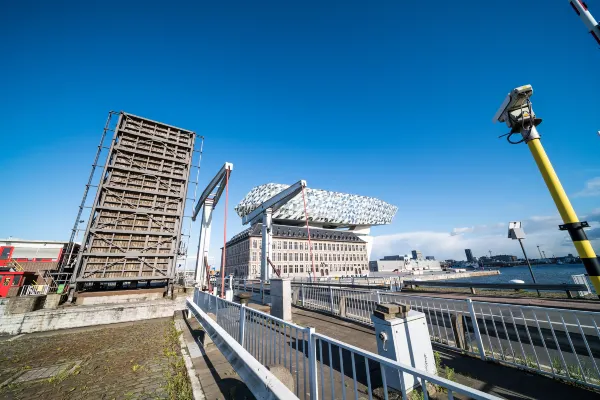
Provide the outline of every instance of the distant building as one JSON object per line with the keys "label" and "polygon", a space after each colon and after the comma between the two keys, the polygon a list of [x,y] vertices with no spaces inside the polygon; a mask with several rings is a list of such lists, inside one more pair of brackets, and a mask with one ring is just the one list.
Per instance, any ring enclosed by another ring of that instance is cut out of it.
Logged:
{"label": "distant building", "polygon": [[421,251],[417,250],[412,250],[412,259],[417,260],[422,260],[423,258]]}
{"label": "distant building", "polygon": [[376,261],[369,261],[369,270],[372,272],[404,272],[416,270],[441,270],[441,266],[439,262],[431,258],[425,259],[421,258],[419,259],[415,259],[407,255],[403,256],[388,256]]}
{"label": "distant building", "polygon": [[467,257],[467,262],[473,262],[475,261],[473,256],[472,251],[471,249],[465,249],[466,259]]}
{"label": "distant building", "polygon": [[433,260],[431,261],[435,260],[435,257],[433,256],[426,256],[425,259],[428,260]]}
{"label": "distant building", "polygon": [[512,255],[495,255],[490,258],[495,261],[506,262],[513,262],[517,261],[517,257]]}

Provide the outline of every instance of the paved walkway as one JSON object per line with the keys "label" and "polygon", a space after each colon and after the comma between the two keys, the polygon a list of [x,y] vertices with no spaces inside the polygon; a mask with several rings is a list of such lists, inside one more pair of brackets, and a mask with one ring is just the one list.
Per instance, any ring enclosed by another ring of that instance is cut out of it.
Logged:
{"label": "paved walkway", "polygon": [[592,311],[600,312],[600,300],[590,299],[571,299],[524,297],[503,296],[495,295],[486,295],[483,293],[474,295],[469,293],[463,293],[417,290],[414,291],[408,290],[394,293],[398,295],[434,297],[452,299],[464,300],[469,298],[475,301],[503,303],[520,305],[559,308],[566,308],[575,310]]}
{"label": "paved walkway", "polygon": [[172,317],[142,321],[30,334],[0,339],[0,386],[0,399],[44,400],[59,399],[155,399],[168,398],[167,387],[171,359],[166,354],[173,321]]}
{"label": "paved walkway", "polygon": [[[187,327],[183,332],[183,338],[188,344],[188,348],[193,365],[200,382],[202,389],[207,400],[252,400],[255,398],[217,347],[209,341],[203,346],[205,334],[201,326],[196,319],[193,317],[185,320]],[[192,351],[196,347],[198,351]]]}
{"label": "paved walkway", "polygon": [[[456,381],[463,384],[506,399],[561,399],[572,398],[580,400],[600,398],[599,394],[535,374],[530,373],[514,368],[507,367],[460,354],[438,347],[434,345],[434,350],[440,353],[442,361],[442,368],[448,367],[454,369],[456,373]],[[293,323],[308,327],[314,327],[317,332],[345,342],[377,354],[377,346],[373,328],[328,315],[293,307]]]}

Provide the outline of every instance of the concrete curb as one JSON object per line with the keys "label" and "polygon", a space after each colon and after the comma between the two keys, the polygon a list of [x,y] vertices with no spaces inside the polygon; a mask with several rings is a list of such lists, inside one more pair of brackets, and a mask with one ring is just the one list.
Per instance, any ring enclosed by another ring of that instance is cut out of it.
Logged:
{"label": "concrete curb", "polygon": [[[183,357],[192,388],[193,396],[195,400],[205,400],[206,397],[194,368],[190,355],[193,352],[200,352],[200,348],[193,349],[189,349],[188,346],[199,346],[195,343],[188,343],[183,339],[183,335],[179,335],[179,340]],[[178,332],[182,332],[186,328],[183,323],[181,312],[177,312],[175,315],[175,325]]]}

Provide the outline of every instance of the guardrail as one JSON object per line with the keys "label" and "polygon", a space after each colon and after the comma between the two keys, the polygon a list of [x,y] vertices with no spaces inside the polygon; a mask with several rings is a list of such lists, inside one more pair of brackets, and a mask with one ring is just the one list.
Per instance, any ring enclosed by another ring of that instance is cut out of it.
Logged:
{"label": "guardrail", "polygon": [[584,284],[532,284],[526,283],[522,284],[514,283],[490,283],[468,282],[450,282],[408,280],[404,282],[404,286],[417,286],[440,287],[469,288],[474,295],[475,293],[475,289],[493,289],[516,290],[538,290],[543,291],[566,292],[569,298],[573,298],[571,292],[587,291],[588,287]]}
{"label": "guardrail", "polygon": [[[453,399],[456,393],[477,400],[499,399],[496,397],[364,350],[321,334],[316,333],[314,328],[306,328],[277,318],[270,315],[217,297],[196,289],[192,301],[188,300],[188,306],[204,328],[222,337],[216,339],[230,343],[227,348],[236,349],[230,342],[235,341],[242,348],[236,350],[241,354],[235,358],[236,362],[245,362],[248,366],[238,366],[244,373],[253,362],[259,362],[264,366],[283,366],[293,377],[296,397],[304,399],[333,398],[347,399],[367,395],[371,399],[374,395],[388,399],[395,395],[401,395],[402,399],[407,400],[412,387],[405,387],[405,377],[409,376],[422,388],[436,388],[441,393],[446,393],[448,399]],[[250,389],[257,398],[266,397],[259,387],[252,385]],[[212,326],[208,313],[214,313],[219,330]],[[393,381],[401,383],[396,392],[393,386]],[[422,394],[424,399],[428,399],[428,393],[425,389]],[[248,359],[247,353],[252,359]]]}
{"label": "guardrail", "polygon": [[307,285],[302,285],[294,296],[302,307],[328,313],[372,326],[370,317],[377,303],[397,303],[410,305],[412,309],[425,313],[429,327],[431,340],[438,345],[446,347],[488,360],[532,371],[559,379],[574,382],[600,390],[600,313],[562,309],[473,301],[402,295],[389,292],[340,289],[334,287],[326,288]]}

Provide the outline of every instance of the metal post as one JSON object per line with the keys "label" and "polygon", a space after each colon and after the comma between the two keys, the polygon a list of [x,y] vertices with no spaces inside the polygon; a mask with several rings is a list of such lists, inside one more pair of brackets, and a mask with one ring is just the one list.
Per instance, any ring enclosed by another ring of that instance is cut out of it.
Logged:
{"label": "metal post", "polygon": [[331,314],[334,315],[334,306],[333,293],[332,288],[333,287],[329,286],[329,290],[330,306]]}
{"label": "metal post", "polygon": [[262,279],[260,282],[260,289],[261,303],[264,304],[265,304],[264,297],[265,299],[264,290],[264,282]]}
{"label": "metal post", "polygon": [[486,359],[485,352],[478,324],[473,306],[471,298],[466,300],[471,319],[473,328],[477,343],[481,359],[485,361]]}
{"label": "metal post", "polygon": [[301,285],[301,303],[303,308],[305,306],[304,297],[305,296],[304,291],[304,285]]}
{"label": "metal post", "polygon": [[242,347],[244,347],[244,337],[246,314],[246,305],[242,304],[240,308],[239,332],[239,342]]}
{"label": "metal post", "polygon": [[[529,260],[522,242],[522,239],[518,239],[519,242],[521,247],[526,261],[531,275],[533,280],[534,284],[537,283]],[[539,290],[536,290],[539,297],[540,296],[541,296]]]}
{"label": "metal post", "polygon": [[210,244],[211,227],[213,206],[214,202],[212,199],[208,199],[204,202],[201,220],[201,227],[195,269],[194,277],[199,287],[209,286],[209,282],[206,282],[208,265],[206,262],[207,261]]}
{"label": "metal post", "polygon": [[318,398],[317,364],[316,343],[315,328],[305,328],[308,333],[308,351],[309,373],[309,384],[310,400],[317,400]]}
{"label": "metal post", "polygon": [[380,294],[379,290],[376,290],[377,302],[377,304],[380,304],[381,303]]}
{"label": "metal post", "polygon": [[587,222],[580,222],[575,212],[542,145],[535,127],[533,127],[528,131],[522,130],[522,136],[533,138],[526,141],[553,199],[562,218],[564,224],[560,226],[560,230],[567,230],[595,289],[598,296],[600,297],[600,261],[591,245],[583,228],[590,226]]}

